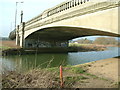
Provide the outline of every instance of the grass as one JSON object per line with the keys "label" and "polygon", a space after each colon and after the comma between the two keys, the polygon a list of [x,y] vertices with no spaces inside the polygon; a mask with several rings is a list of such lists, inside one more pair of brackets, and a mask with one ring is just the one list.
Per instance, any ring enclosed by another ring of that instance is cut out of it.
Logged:
{"label": "grass", "polygon": [[68,82],[78,81],[82,79],[87,79],[87,77],[81,76],[67,76],[66,78],[65,76],[65,81],[67,82],[70,81]]}
{"label": "grass", "polygon": [[74,85],[75,83],[76,82],[80,82],[78,81],[85,79],[89,79],[87,77],[81,76],[68,76],[66,77],[65,78],[65,84],[68,86]]}
{"label": "grass", "polygon": [[0,46],[0,49],[4,49],[3,50],[11,48],[11,47],[4,46]]}
{"label": "grass", "polygon": [[96,78],[102,80],[108,81],[108,79],[100,77],[97,76],[89,73],[85,73],[83,74],[93,77],[91,78]]}
{"label": "grass", "polygon": [[46,68],[46,70],[53,72],[54,71],[58,71],[59,68],[57,67],[54,67],[50,68]]}
{"label": "grass", "polygon": [[45,68],[46,71],[56,73],[56,75],[59,75],[59,68],[57,67],[54,67],[50,68]]}
{"label": "grass", "polygon": [[[74,67],[70,65],[66,65],[68,66],[63,67],[63,72],[68,72],[76,74],[82,74],[86,72],[85,70],[79,67]],[[59,73],[59,67],[54,67],[50,68],[46,68],[47,71],[53,72],[57,72],[58,75]]]}
{"label": "grass", "polygon": [[97,76],[89,73],[86,73],[84,74],[90,76],[94,78],[99,78]]}
{"label": "grass", "polygon": [[[63,67],[63,72],[69,72],[77,74],[81,74],[87,72],[85,70],[80,67],[74,67],[70,65],[66,65],[68,66]],[[45,70],[52,72],[59,71],[59,67],[54,67],[50,68],[45,68]]]}
{"label": "grass", "polygon": [[81,74],[85,72],[86,71],[79,67],[72,67],[69,71],[74,73],[77,74]]}

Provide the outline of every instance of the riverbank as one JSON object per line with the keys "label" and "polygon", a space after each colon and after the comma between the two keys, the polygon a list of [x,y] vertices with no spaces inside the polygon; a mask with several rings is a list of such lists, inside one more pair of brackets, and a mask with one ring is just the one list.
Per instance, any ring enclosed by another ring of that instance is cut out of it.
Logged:
{"label": "riverbank", "polygon": [[85,44],[87,45],[74,46],[69,46],[74,49],[75,49],[80,52],[84,52],[93,51],[102,51],[107,50],[107,46],[99,45],[92,45],[94,44],[91,45],[87,44],[89,45]]}
{"label": "riverbank", "polygon": [[[118,62],[119,62],[118,58],[109,58],[111,59],[106,59],[92,62],[84,64],[82,64],[74,66],[69,66],[63,67],[63,72],[64,88],[117,88],[118,86]],[[34,69],[29,71],[25,73],[11,72],[5,74],[5,73],[1,76],[3,76],[2,85],[3,83],[3,88],[60,88],[59,71],[59,67],[50,68],[48,67],[44,69]]]}
{"label": "riverbank", "polygon": [[11,40],[12,41],[9,40],[5,40],[7,41],[0,41],[0,50],[4,50],[12,48],[20,48],[20,47],[16,45],[16,42]]}
{"label": "riverbank", "polygon": [[2,50],[2,56],[15,55],[21,55],[30,54],[34,54],[38,53],[36,54],[41,53],[62,53],[75,52],[79,52],[77,51],[81,52],[94,51],[102,51],[108,49],[106,47],[99,45],[82,45],[75,47],[77,46],[63,47],[54,47],[50,48],[52,47],[48,47],[34,48],[20,48],[20,47],[15,45],[15,41],[1,41],[2,43],[0,47],[0,50]]}
{"label": "riverbank", "polygon": [[42,47],[44,48],[16,48],[18,49],[14,48],[8,49],[2,51],[2,56],[15,55],[20,55],[18,56],[23,55],[34,54],[47,53],[64,53],[73,52],[77,52],[77,50],[72,48],[67,47],[69,48],[65,47],[67,48],[59,47],[55,47],[51,48],[47,47]]}

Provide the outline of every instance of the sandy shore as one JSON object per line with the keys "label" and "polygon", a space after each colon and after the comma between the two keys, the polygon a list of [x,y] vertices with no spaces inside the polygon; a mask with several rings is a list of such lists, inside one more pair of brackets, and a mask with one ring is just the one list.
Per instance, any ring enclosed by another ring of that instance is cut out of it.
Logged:
{"label": "sandy shore", "polygon": [[[120,64],[119,66],[118,68],[118,63],[119,65],[120,63],[120,58],[108,58],[110,59],[105,59],[92,62],[81,65],[86,68],[89,73],[96,75],[96,76],[105,78],[114,82],[118,82],[118,76],[120,79],[120,73],[118,73],[118,69],[119,67],[120,68]],[[80,65],[75,65],[78,66]]]}

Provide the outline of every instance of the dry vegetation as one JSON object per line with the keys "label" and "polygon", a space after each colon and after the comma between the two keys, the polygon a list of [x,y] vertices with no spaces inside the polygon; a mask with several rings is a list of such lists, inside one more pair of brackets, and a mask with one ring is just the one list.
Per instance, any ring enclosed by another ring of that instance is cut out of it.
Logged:
{"label": "dry vegetation", "polygon": [[0,49],[5,50],[3,49],[14,48],[19,48],[19,46],[16,46],[15,41],[0,41]]}
{"label": "dry vegetation", "polygon": [[[57,67],[53,67],[55,68],[38,69],[34,69],[29,71],[25,73],[21,73],[13,72],[14,71],[8,72],[3,74],[3,78],[2,82],[3,88],[61,88],[60,85],[59,72],[59,68]],[[87,67],[88,68],[92,66],[88,65],[85,65],[83,66],[79,66],[75,67],[69,66],[63,67],[63,74],[64,88],[117,88],[118,83],[113,82],[107,79],[102,77],[102,78],[92,74],[88,73]]]}
{"label": "dry vegetation", "polygon": [[71,48],[78,49],[76,50],[82,52],[91,51],[102,51],[107,49],[104,45],[100,45],[88,44],[81,44],[71,43],[69,44]]}

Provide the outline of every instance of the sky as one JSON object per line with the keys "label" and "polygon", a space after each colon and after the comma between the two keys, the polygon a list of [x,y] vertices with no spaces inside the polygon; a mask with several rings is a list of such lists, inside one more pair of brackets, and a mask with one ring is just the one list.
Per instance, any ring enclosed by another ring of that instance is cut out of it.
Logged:
{"label": "sky", "polygon": [[[45,10],[49,8],[54,7],[54,6],[59,4],[64,1],[66,0],[0,0],[0,36],[4,37],[8,37],[10,32],[14,30],[15,26],[15,13],[16,7],[17,9],[17,17],[16,24],[19,25],[20,23],[20,18],[21,10],[23,10],[23,21],[25,22],[40,14]],[[100,37],[98,36],[95,36],[91,37],[86,37],[88,38],[92,40],[93,40],[97,37]],[[20,2],[17,4],[17,7],[16,6],[16,2]],[[19,3],[21,2],[23,2],[23,3]]]}
{"label": "sky", "polygon": [[[23,11],[23,21],[25,21],[25,22],[29,20],[43,12],[45,10],[49,8],[53,7],[58,4],[59,4],[64,1],[66,0],[0,0],[0,36],[8,37],[10,32],[13,30],[14,30],[15,26],[15,14],[16,6],[16,2],[20,2],[17,4],[17,21],[16,19],[17,25],[20,23],[20,14],[22,9]],[[21,2],[23,2],[23,3],[19,3]]]}

